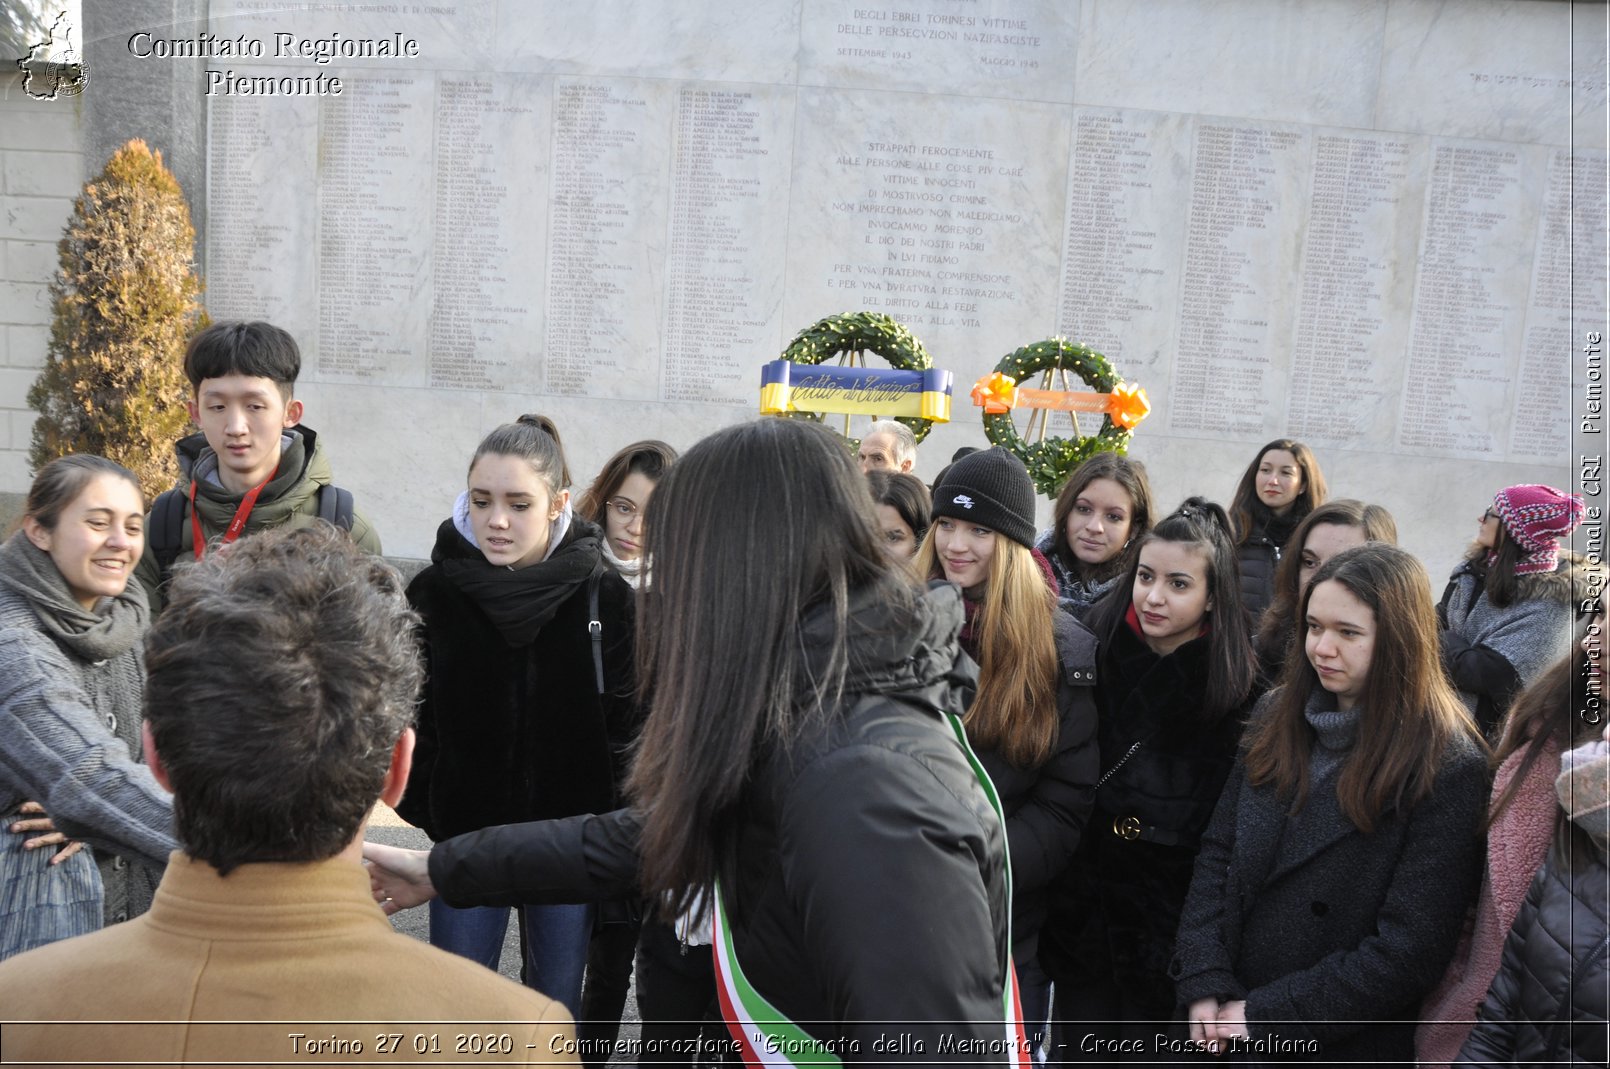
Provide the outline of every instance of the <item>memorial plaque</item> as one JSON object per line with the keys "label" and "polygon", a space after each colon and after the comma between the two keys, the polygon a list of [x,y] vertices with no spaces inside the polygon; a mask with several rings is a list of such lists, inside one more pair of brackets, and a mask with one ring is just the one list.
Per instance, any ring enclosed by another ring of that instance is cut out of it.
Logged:
{"label": "memorial plaque", "polygon": [[786,215],[774,207],[786,202],[794,93],[774,88],[690,85],[680,89],[677,102],[671,185],[671,221],[660,390],[662,400],[746,405],[754,401],[757,356],[778,352],[782,343],[781,301],[786,260]]}
{"label": "memorial plaque", "polygon": [[312,342],[318,326],[316,217],[305,209],[305,200],[317,186],[318,98],[275,99],[259,97],[231,97],[215,100],[208,111],[209,149],[205,276],[208,286],[203,298],[214,319],[265,319],[282,326],[305,345]]}
{"label": "memorial plaque", "polygon": [[1188,219],[1177,321],[1176,345],[1168,401],[1169,432],[1251,440],[1271,437],[1283,423],[1285,351],[1291,331],[1291,302],[1283,298],[1297,267],[1302,177],[1308,169],[1310,150],[1308,133],[1288,127],[1198,120],[1195,128]]}
{"label": "memorial plaque", "polygon": [[423,381],[429,303],[420,297],[429,292],[431,229],[418,223],[429,201],[420,194],[432,188],[433,168],[431,130],[435,101],[435,76],[403,74],[351,77],[340,96],[322,99],[319,120],[317,277],[319,318],[313,375],[328,381],[417,384]]}
{"label": "memorial plaque", "polygon": [[1058,0],[1016,0],[1004,3],[979,3],[974,0],[803,0],[800,76],[801,84],[880,89],[904,89],[942,94],[1071,102],[1075,86],[1067,58],[1076,52],[1078,6]]}
{"label": "memorial plaque", "polygon": [[1060,235],[1067,166],[1068,128],[1052,106],[954,98],[940,111],[916,96],[800,90],[794,163],[789,274],[784,316],[793,331],[833,312],[868,309],[886,312],[908,325],[941,365],[954,370],[958,383],[971,383],[1008,351],[1046,336],[1054,324]]}
{"label": "memorial plaque", "polygon": [[547,152],[532,132],[549,128],[549,88],[542,79],[527,76],[479,77],[445,74],[438,76],[433,118],[434,180],[429,336],[429,385],[441,388],[534,391],[541,375],[543,334],[541,310],[548,199]]}
{"label": "memorial plaque", "polygon": [[636,398],[655,397],[661,354],[659,327],[664,290],[671,128],[676,89],[664,83],[618,79],[559,78],[554,83],[553,126],[543,389],[554,394]]}
{"label": "memorial plaque", "polygon": [[[923,446],[918,470],[931,477],[955,447],[984,441],[967,389],[1009,350],[1059,333],[1105,353],[1155,404],[1133,447],[1150,465],[1162,509],[1191,492],[1227,500],[1253,444],[1288,433],[1316,447],[1333,489],[1392,507],[1407,545],[1440,572],[1467,538],[1471,498],[1512,481],[1565,481],[1571,357],[1605,318],[1605,42],[1569,4],[1420,0],[1252,0],[1224,6],[1174,0],[679,0],[561,5],[215,2],[206,32],[261,41],[264,54],[207,59],[206,69],[261,77],[340,78],[340,94],[243,95],[176,83],[175,94],[203,92],[209,115],[206,275],[212,315],[272,318],[299,338],[315,427],[342,413],[330,444],[344,483],[362,492],[392,552],[422,557],[482,433],[526,410],[559,418],[579,481],[625,441],[658,435],[679,446],[754,412],[758,369],[800,329],[831,313],[876,309],[904,321],[957,380],[955,416]],[[419,476],[407,496],[383,487],[398,458]],[[359,59],[339,55],[412,40],[418,53]],[[440,425],[442,442],[420,447],[407,428]],[[283,38],[328,55],[275,56]]]}
{"label": "memorial plaque", "polygon": [[1411,334],[1396,443],[1399,449],[1453,457],[1503,459],[1509,421],[1509,385],[1516,375],[1538,212],[1547,164],[1546,152],[1521,146],[1437,140],[1433,144],[1415,290]]}
{"label": "memorial plaque", "polygon": [[1409,307],[1426,159],[1426,139],[1326,130],[1315,133],[1299,291],[1296,331],[1291,350],[1291,376],[1286,412],[1286,433],[1313,445],[1342,447],[1359,442],[1391,440],[1395,427],[1395,401],[1402,384],[1402,353],[1408,338]]}
{"label": "memorial plaque", "polygon": [[1065,240],[1056,333],[1093,348],[1110,358],[1127,378],[1159,389],[1172,362],[1172,316],[1181,284],[1181,248],[1185,241],[1186,213],[1178,209],[1189,200],[1190,120],[1185,116],[1136,111],[1076,109],[1069,166]]}
{"label": "memorial plaque", "polygon": [[1571,407],[1571,371],[1579,347],[1589,331],[1602,328],[1606,313],[1606,223],[1600,200],[1607,159],[1604,153],[1574,153],[1561,149],[1550,154],[1546,194],[1539,223],[1524,346],[1515,387],[1509,447],[1514,459],[1550,459],[1569,454],[1571,421],[1559,417]]}

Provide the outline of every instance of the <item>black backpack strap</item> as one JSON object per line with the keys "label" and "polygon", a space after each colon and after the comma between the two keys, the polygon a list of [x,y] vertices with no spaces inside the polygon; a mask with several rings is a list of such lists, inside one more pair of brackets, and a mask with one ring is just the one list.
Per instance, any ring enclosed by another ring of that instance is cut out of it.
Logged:
{"label": "black backpack strap", "polygon": [[589,618],[588,629],[591,637],[592,655],[595,672],[595,684],[597,693],[601,696],[605,694],[602,648],[602,628],[599,606],[599,592],[604,564],[600,563],[588,577],[588,604]]}
{"label": "black backpack strap", "polygon": [[172,566],[182,547],[183,524],[186,510],[186,497],[178,487],[160,493],[152,505],[150,521],[146,531],[146,552],[151,553],[159,566],[160,582],[165,584],[170,575]]}
{"label": "black backpack strap", "polygon": [[318,493],[318,518],[350,533],[353,525],[354,503],[353,494],[342,488],[327,484],[320,486]]}

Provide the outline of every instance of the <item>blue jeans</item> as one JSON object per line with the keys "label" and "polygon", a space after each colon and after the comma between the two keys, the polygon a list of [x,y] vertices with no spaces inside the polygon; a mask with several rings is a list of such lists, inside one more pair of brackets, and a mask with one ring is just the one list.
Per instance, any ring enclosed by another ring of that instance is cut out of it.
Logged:
{"label": "blue jeans", "polygon": [[[522,982],[563,1004],[574,1018],[579,1016],[582,983],[592,929],[592,905],[518,906],[523,957]],[[453,908],[437,898],[430,900],[430,944],[498,971],[510,909],[501,907]]]}

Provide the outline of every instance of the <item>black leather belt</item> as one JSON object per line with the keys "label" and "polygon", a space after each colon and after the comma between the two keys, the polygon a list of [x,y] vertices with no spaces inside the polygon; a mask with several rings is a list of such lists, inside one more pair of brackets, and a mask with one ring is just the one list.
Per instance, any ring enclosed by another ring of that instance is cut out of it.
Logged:
{"label": "black leather belt", "polygon": [[1178,846],[1183,841],[1181,836],[1175,832],[1144,823],[1137,817],[1133,816],[1113,817],[1111,824],[1111,830],[1115,837],[1127,842],[1146,841],[1168,846]]}

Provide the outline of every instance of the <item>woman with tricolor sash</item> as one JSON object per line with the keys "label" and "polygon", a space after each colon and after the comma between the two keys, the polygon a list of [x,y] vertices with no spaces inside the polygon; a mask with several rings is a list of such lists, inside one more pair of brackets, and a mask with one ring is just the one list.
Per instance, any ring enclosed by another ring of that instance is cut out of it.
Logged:
{"label": "woman with tricolor sash", "polygon": [[[729,1030],[747,1062],[769,1064],[910,1061],[1026,1063],[1011,956],[1011,882],[1000,803],[958,719],[973,684],[972,665],[957,648],[962,598],[953,586],[922,590],[883,552],[867,487],[841,442],[819,426],[765,418],[723,430],[692,447],[661,482],[648,507],[645,550],[654,560],[654,592],[641,604],[640,660],[651,709],[629,780],[632,808],[609,814],[494,828],[438,844],[429,854],[366,846],[377,897],[389,913],[440,894],[455,905],[591,900],[638,887],[676,914],[700,898],[712,907],[718,988]],[[644,1050],[641,1061],[668,1060],[678,1052]]]}

